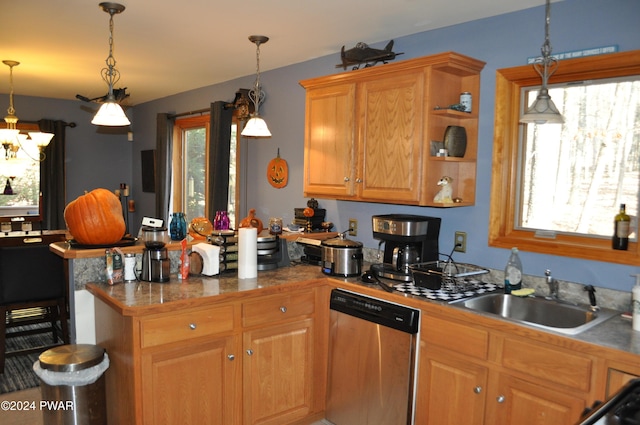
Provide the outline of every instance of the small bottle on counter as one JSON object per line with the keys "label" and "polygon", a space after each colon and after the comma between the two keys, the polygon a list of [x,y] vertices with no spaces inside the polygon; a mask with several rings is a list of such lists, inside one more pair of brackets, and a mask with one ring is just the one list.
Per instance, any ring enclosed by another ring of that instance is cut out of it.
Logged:
{"label": "small bottle on counter", "polygon": [[629,237],[630,227],[630,217],[626,213],[626,204],[621,204],[619,212],[614,219],[614,231],[612,239],[612,248],[616,250],[627,250],[628,248]]}
{"label": "small bottle on counter", "polygon": [[632,290],[632,305],[631,309],[632,317],[632,328],[636,331],[640,331],[640,274],[635,274],[636,282]]}
{"label": "small bottle on counter", "polygon": [[518,248],[514,247],[513,246],[510,257],[505,268],[504,285],[504,293],[509,294],[514,290],[521,289],[522,285],[522,277],[523,271],[522,264],[518,252]]}

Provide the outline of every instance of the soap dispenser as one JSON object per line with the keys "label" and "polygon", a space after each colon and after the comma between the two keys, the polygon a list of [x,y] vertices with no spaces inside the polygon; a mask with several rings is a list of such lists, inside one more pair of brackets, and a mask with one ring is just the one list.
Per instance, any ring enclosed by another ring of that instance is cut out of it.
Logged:
{"label": "soap dispenser", "polygon": [[636,282],[632,290],[632,328],[636,331],[640,331],[640,274],[631,275],[636,277]]}

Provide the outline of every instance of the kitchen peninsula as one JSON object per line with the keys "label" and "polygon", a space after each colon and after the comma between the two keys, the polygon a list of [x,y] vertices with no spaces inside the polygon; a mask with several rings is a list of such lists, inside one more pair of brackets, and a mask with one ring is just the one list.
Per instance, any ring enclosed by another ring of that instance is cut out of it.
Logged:
{"label": "kitchen peninsula", "polygon": [[[238,280],[234,273],[209,278],[191,277],[186,281],[163,284],[143,282],[110,286],[103,283],[89,283],[86,288],[96,297],[96,341],[108,351],[112,365],[106,373],[110,423],[153,424],[177,422],[224,424],[309,424],[323,417],[326,385],[329,331],[329,290],[337,287],[421,309],[422,313],[416,423],[450,423],[441,416],[453,411],[466,412],[475,411],[480,416],[459,423],[527,423],[527,415],[544,414],[562,424],[578,417],[583,408],[615,391],[625,381],[640,374],[640,339],[632,330],[629,322],[617,317],[576,336],[559,335],[417,297],[383,291],[356,278],[344,279],[323,275],[318,266],[296,265],[259,273],[256,279]],[[443,390],[461,405],[438,409],[437,397]],[[513,409],[524,397],[528,398],[530,409]]]}

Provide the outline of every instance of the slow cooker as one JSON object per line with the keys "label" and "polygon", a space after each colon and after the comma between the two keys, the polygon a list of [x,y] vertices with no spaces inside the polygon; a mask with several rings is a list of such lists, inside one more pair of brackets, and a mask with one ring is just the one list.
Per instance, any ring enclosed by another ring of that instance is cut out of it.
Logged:
{"label": "slow cooker", "polygon": [[346,239],[343,231],[338,237],[321,241],[322,251],[322,260],[321,264],[322,272],[327,275],[347,277],[360,275],[362,271],[363,251],[361,242]]}

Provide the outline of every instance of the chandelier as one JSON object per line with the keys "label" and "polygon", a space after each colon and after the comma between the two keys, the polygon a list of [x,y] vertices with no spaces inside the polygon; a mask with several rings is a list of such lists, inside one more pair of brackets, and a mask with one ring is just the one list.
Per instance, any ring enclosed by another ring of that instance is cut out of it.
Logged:
{"label": "chandelier", "polygon": [[537,124],[554,123],[562,124],[564,119],[551,99],[549,95],[547,86],[548,80],[555,72],[558,66],[557,60],[551,56],[552,48],[549,39],[550,9],[550,0],[546,0],[546,7],[545,32],[545,40],[541,48],[542,57],[536,60],[533,66],[536,71],[542,78],[542,84],[540,90],[536,99],[520,118],[520,123],[533,123]]}
{"label": "chandelier", "polygon": [[116,61],[113,55],[113,16],[122,12],[125,10],[125,6],[117,3],[105,2],[98,4],[104,11],[110,15],[109,24],[109,54],[106,60],[106,67],[102,69],[101,76],[108,86],[108,93],[106,99],[90,123],[95,125],[106,126],[125,126],[130,125],[130,121],[125,114],[122,108],[116,101],[113,88],[120,78],[120,72],[115,68]]}
{"label": "chandelier", "polygon": [[29,135],[21,134],[17,127],[18,118],[15,114],[14,101],[13,72],[13,68],[19,65],[19,62],[12,60],[3,60],[3,63],[9,67],[10,82],[9,103],[7,114],[4,118],[6,125],[6,129],[0,129],[0,142],[5,151],[5,160],[18,159],[18,153],[21,149],[32,161],[43,161],[45,158],[44,149],[50,142],[54,135],[52,133],[34,132],[30,132]]}
{"label": "chandelier", "polygon": [[249,137],[271,137],[272,135],[267,126],[266,122],[259,116],[259,107],[266,96],[262,89],[260,82],[260,44],[266,43],[269,39],[268,37],[259,35],[252,35],[248,37],[251,42],[256,44],[256,60],[257,64],[256,69],[256,78],[254,86],[249,92],[249,97],[254,104],[254,111],[241,133],[242,136]]}

